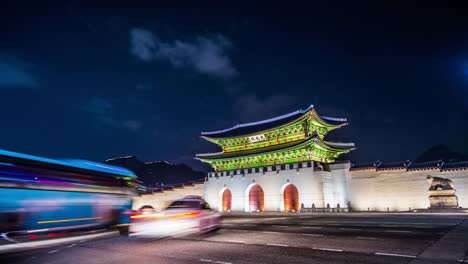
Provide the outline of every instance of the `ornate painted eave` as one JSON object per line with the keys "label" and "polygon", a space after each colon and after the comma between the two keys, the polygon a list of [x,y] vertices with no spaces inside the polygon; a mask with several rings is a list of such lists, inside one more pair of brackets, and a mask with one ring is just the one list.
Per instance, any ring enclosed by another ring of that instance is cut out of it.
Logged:
{"label": "ornate painted eave", "polygon": [[225,152],[197,154],[195,159],[208,163],[214,167],[216,171],[272,165],[295,162],[313,160],[323,162],[332,162],[341,154],[347,153],[355,148],[353,143],[336,143],[323,141],[315,132],[313,135],[303,140],[264,148],[246,151],[232,152]]}
{"label": "ornate painted eave", "polygon": [[249,157],[255,155],[264,154],[268,154],[280,151],[286,151],[290,149],[302,148],[314,142],[316,135],[315,135],[303,140],[280,145],[275,145],[270,147],[266,147],[261,149],[253,149],[248,151],[228,152],[206,153],[200,154],[196,154],[196,158],[202,160],[215,160],[231,158],[244,158]]}

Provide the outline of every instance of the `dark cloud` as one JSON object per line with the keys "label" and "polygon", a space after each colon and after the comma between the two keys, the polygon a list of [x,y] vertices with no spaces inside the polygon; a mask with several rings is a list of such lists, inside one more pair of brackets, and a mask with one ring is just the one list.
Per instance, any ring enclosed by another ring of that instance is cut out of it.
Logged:
{"label": "dark cloud", "polygon": [[240,96],[237,101],[234,105],[234,111],[239,114],[240,122],[247,122],[274,117],[275,116],[287,113],[289,111],[295,111],[298,107],[297,103],[298,101],[297,97],[291,95],[287,95],[281,94],[269,96],[264,98],[260,98],[254,94],[249,94]]}
{"label": "dark cloud", "polygon": [[102,115],[106,115],[111,113],[113,106],[110,101],[107,100],[100,97],[94,97],[89,100],[83,103],[82,108],[85,111],[93,114]]}
{"label": "dark cloud", "polygon": [[158,40],[152,32],[142,29],[138,28],[134,28],[130,30],[130,52],[137,57],[145,62],[149,62],[155,59],[155,55],[157,52],[157,46]]}
{"label": "dark cloud", "polygon": [[133,119],[122,119],[118,118],[114,110],[114,105],[109,100],[99,97],[94,97],[91,99],[86,101],[81,105],[81,109],[89,113],[94,120],[100,125],[115,127],[119,128],[123,128],[130,131],[136,132],[140,130],[143,126],[143,122],[139,120]]}
{"label": "dark cloud", "polygon": [[175,68],[186,67],[192,68],[198,72],[224,78],[229,78],[238,74],[237,70],[233,66],[231,60],[227,54],[227,50],[231,48],[232,44],[228,39],[221,35],[216,35],[209,37],[199,36],[192,42],[186,42],[177,40],[172,43],[162,41],[151,32],[147,30],[139,28],[134,28],[130,30],[130,42],[131,46],[130,50],[133,55],[146,62],[150,62],[154,60],[168,60]]}
{"label": "dark cloud", "polygon": [[123,121],[122,125],[127,128],[133,131],[137,131],[140,130],[142,126],[142,122],[138,120],[125,120],[127,121]]}
{"label": "dark cloud", "polygon": [[31,65],[27,64],[16,58],[12,57],[0,57],[0,88],[35,88],[39,87],[39,83],[37,79],[30,71]]}

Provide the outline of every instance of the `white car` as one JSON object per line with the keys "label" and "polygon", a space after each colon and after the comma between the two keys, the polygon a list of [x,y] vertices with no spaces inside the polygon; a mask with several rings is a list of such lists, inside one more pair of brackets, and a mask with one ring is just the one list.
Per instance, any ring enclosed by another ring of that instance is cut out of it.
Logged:
{"label": "white car", "polygon": [[176,237],[190,234],[207,232],[215,230],[219,228],[220,218],[220,214],[212,210],[207,202],[198,196],[188,196],[184,198],[173,202],[165,209],[159,212],[149,208],[144,208],[131,216],[132,223],[129,230],[131,236],[167,237],[168,236]]}

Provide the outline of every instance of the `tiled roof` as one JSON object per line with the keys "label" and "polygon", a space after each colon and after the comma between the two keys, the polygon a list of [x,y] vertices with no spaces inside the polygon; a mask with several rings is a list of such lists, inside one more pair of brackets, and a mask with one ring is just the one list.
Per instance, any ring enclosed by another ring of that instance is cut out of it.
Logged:
{"label": "tiled roof", "polygon": [[388,170],[401,169],[405,169],[409,166],[411,162],[408,160],[405,161],[393,162],[384,163],[383,161],[377,168],[377,170]]}
{"label": "tiled roof", "polygon": [[437,161],[422,162],[416,163],[412,163],[408,166],[408,170],[419,170],[436,169],[440,169],[442,166],[444,162],[441,160],[435,160]]}
{"label": "tiled roof", "polygon": [[378,161],[370,162],[366,163],[352,164],[350,170],[361,170],[372,169],[376,169],[381,163],[381,161],[379,159]]}
{"label": "tiled roof", "polygon": [[442,167],[442,170],[453,170],[468,169],[468,161],[461,161],[463,162],[458,162],[444,163]]}
{"label": "tiled roof", "polygon": [[[202,132],[201,135],[211,138],[219,138],[234,137],[244,135],[252,134],[287,124],[299,118],[310,110],[314,108],[312,104],[307,109],[303,110],[302,109],[283,115],[259,121],[247,123],[240,123],[230,128],[225,129],[216,131],[206,132]],[[344,118],[335,118],[333,117],[319,116],[324,120],[331,124],[336,125],[342,124],[348,121]]]}
{"label": "tiled roof", "polygon": [[364,170],[369,169],[382,170],[386,170],[405,169],[408,171],[422,170],[437,169],[442,171],[453,170],[464,170],[468,169],[468,161],[457,162],[445,163],[441,160],[430,161],[426,162],[413,163],[408,160],[407,161],[393,162],[383,163],[380,161],[372,162],[368,163],[352,164],[350,170]]}

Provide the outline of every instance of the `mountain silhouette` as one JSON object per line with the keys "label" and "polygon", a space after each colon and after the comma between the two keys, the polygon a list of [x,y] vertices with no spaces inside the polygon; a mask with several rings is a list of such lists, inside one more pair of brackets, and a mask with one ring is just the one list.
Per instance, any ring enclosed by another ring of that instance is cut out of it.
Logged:
{"label": "mountain silhouette", "polygon": [[418,162],[424,162],[438,160],[443,160],[444,162],[448,162],[467,161],[468,159],[468,155],[454,151],[447,146],[442,144],[440,144],[431,147],[419,155],[413,162],[417,163]]}
{"label": "mountain silhouette", "polygon": [[124,157],[119,157],[106,160],[105,162],[109,164],[123,167],[133,171],[138,176],[139,180],[143,182],[146,187],[159,187],[165,185],[170,185],[200,181],[204,181],[205,172],[195,171],[190,167],[185,164],[175,164],[165,161],[143,162],[134,156],[128,156]]}

